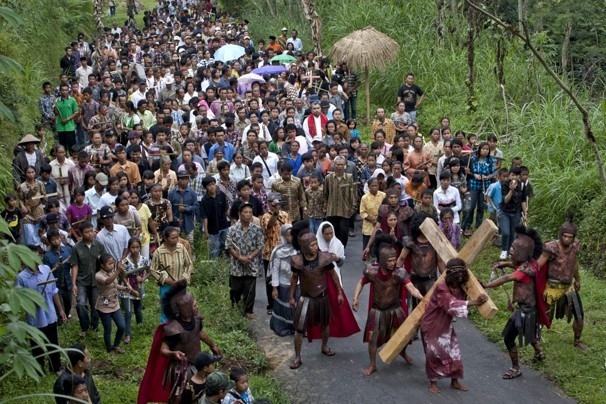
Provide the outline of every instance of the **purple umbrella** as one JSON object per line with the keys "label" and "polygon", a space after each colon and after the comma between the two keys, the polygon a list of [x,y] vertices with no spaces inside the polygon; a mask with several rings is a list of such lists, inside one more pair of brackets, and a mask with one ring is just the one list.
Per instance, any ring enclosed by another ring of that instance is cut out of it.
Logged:
{"label": "purple umbrella", "polygon": [[289,71],[284,66],[278,65],[268,65],[252,70],[252,74],[253,73],[261,75],[268,75],[277,74]]}

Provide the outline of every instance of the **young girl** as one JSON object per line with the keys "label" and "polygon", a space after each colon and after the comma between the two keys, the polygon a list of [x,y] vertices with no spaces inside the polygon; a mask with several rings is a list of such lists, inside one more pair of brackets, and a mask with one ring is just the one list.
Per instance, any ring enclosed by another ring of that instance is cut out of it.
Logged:
{"label": "young girl", "polygon": [[285,129],[282,127],[278,127],[275,131],[274,135],[272,136],[272,140],[269,145],[269,151],[274,153],[278,155],[278,156],[282,155],[283,150],[283,146],[285,142]]}
{"label": "young girl", "polygon": [[134,309],[135,316],[137,324],[142,324],[143,320],[142,313],[142,299],[145,295],[144,282],[150,275],[149,268],[151,264],[150,260],[141,254],[141,239],[134,237],[129,240],[128,245],[129,254],[122,262],[125,272],[136,269],[140,270],[127,275],[127,283],[137,295],[121,292],[120,295],[124,309],[125,327],[125,336],[124,343],[129,345],[131,338],[131,325],[133,310]]}
{"label": "young girl", "polygon": [[360,138],[360,133],[358,129],[357,128],[357,123],[355,119],[348,119],[346,123],[348,127],[350,136],[350,139],[356,138]]}
{"label": "young girl", "polygon": [[66,216],[70,224],[70,235],[75,241],[79,241],[81,237],[78,224],[84,221],[92,221],[92,210],[90,206],[84,203],[85,191],[83,187],[79,187],[74,190],[70,204],[66,211]]}
{"label": "young girl", "polygon": [[39,235],[37,231],[38,223],[44,214],[43,198],[46,193],[42,182],[36,179],[36,172],[34,166],[28,166],[25,171],[26,180],[18,187],[19,195],[20,209],[24,217],[22,221],[23,225],[23,234],[22,243],[31,248],[35,248],[41,250],[41,243]]}
{"label": "young girl", "polygon": [[234,381],[235,385],[221,401],[222,404],[252,404],[254,401],[251,391],[249,387],[249,382],[247,372],[241,368],[235,368],[230,371],[230,379]]}
{"label": "young girl", "polygon": [[[110,254],[104,253],[98,257],[98,270],[95,277],[98,287],[98,297],[95,307],[101,320],[104,330],[104,340],[107,352],[113,352],[124,355],[125,351],[119,347],[125,329],[124,318],[120,309],[120,305],[118,297],[118,290],[128,291],[134,295],[137,295],[130,285],[125,286],[119,285],[116,279],[122,272],[124,267],[119,263],[116,269],[116,262]],[[113,345],[111,341],[112,321],[116,324],[117,330]]]}
{"label": "young girl", "polygon": [[84,190],[87,191],[95,186],[95,179],[96,173],[92,171],[90,171],[85,174],[83,184]]}
{"label": "young girl", "polygon": [[230,167],[230,177],[236,182],[250,177],[251,175],[249,167],[244,163],[244,156],[242,150],[237,150],[234,154],[233,158],[233,162]]}
{"label": "young girl", "polygon": [[133,188],[129,181],[127,174],[124,172],[118,172],[116,175],[119,181],[119,189],[125,190],[129,190]]}
{"label": "young girl", "polygon": [[150,231],[156,224],[150,220],[152,216],[151,212],[147,204],[142,203],[139,193],[135,190],[131,190],[129,196],[130,205],[137,210],[141,223],[141,250],[140,252],[142,256],[148,259],[150,258],[150,234],[156,230]]}
{"label": "young girl", "polygon": [[401,241],[403,236],[401,232],[400,226],[398,226],[398,216],[393,210],[389,210],[386,215],[383,216],[380,223],[380,228],[375,227],[363,252],[362,258],[364,261],[368,259],[372,256],[377,258],[377,250],[376,246],[381,243],[374,242],[375,240],[387,237],[389,237],[393,244],[392,244],[398,257],[402,249]]}
{"label": "young girl", "polygon": [[461,229],[459,224],[454,222],[454,211],[450,208],[445,208],[440,211],[440,216],[439,227],[446,236],[450,242],[453,247],[458,251],[461,246]]}
{"label": "young girl", "polygon": [[142,224],[139,215],[136,209],[130,205],[130,197],[119,195],[115,201],[116,211],[115,209],[114,223],[122,225],[127,228],[131,237],[140,237]]}
{"label": "young girl", "polygon": [[469,214],[466,215],[462,227],[463,227],[465,236],[471,236],[471,228],[473,223],[474,210],[476,214],[475,224],[477,229],[482,224],[485,207],[484,198],[485,191],[495,178],[494,162],[490,154],[489,144],[483,141],[479,146],[476,154],[471,157],[470,164],[470,176],[469,180],[470,204]]}
{"label": "young girl", "polygon": [[162,186],[159,184],[153,184],[151,191],[151,198],[146,202],[151,212],[151,221],[153,222],[150,227],[152,230],[152,235],[155,242],[160,243],[161,241],[161,235],[164,230],[173,219],[172,207],[170,201],[162,197]]}

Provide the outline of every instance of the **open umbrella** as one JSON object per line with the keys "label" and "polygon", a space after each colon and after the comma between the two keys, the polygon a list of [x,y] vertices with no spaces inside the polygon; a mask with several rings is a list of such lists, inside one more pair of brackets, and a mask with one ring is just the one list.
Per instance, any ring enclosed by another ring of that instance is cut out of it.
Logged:
{"label": "open umbrella", "polygon": [[296,58],[286,53],[281,53],[283,54],[277,55],[275,56],[270,59],[269,62],[273,62],[276,61],[281,63],[285,63],[296,62]]}
{"label": "open umbrella", "polygon": [[249,73],[243,75],[238,78],[238,83],[246,85],[252,84],[254,82],[266,83],[265,79],[261,76],[257,74],[253,73]]}
{"label": "open umbrella", "polygon": [[277,74],[288,71],[284,66],[278,65],[268,65],[252,70],[252,74],[253,73],[261,75],[268,75]]}
{"label": "open umbrella", "polygon": [[365,73],[366,115],[366,119],[369,124],[370,121],[370,104],[369,81],[369,68],[380,68],[384,67],[386,63],[392,61],[397,55],[400,49],[399,44],[393,39],[371,27],[367,27],[350,34],[336,42],[331,49],[331,56],[336,61],[345,61],[351,69],[363,69]]}
{"label": "open umbrella", "polygon": [[245,54],[245,48],[241,46],[228,44],[221,47],[215,51],[214,58],[215,60],[219,60],[223,62],[226,62],[238,59]]}

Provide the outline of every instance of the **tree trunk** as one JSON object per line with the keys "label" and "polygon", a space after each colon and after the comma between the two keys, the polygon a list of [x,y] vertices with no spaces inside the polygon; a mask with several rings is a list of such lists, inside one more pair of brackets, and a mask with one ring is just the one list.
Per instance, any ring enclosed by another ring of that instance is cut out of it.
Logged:
{"label": "tree trunk", "polygon": [[524,23],[521,31],[517,29],[513,26],[503,21],[496,16],[481,8],[474,4],[472,0],[464,0],[468,5],[476,11],[487,17],[508,31],[522,40],[531,52],[539,61],[546,71],[554,80],[557,84],[570,98],[581,114],[584,128],[584,134],[587,139],[594,154],[601,181],[603,187],[606,188],[606,174],[604,170],[602,158],[595,136],[593,133],[588,110],[585,107],[576,96],[571,89],[557,74],[549,65],[543,56],[535,47],[531,40]]}
{"label": "tree trunk", "polygon": [[518,13],[518,28],[520,32],[523,32],[523,25],[525,17],[525,0],[518,0],[518,5],[517,9]]}
{"label": "tree trunk", "polygon": [[315,52],[318,56],[322,56],[321,39],[321,23],[320,18],[318,14],[315,10],[312,0],[301,0],[305,17],[309,24],[310,24],[312,40],[314,46]]}
{"label": "tree trunk", "polygon": [[94,17],[96,32],[96,63],[98,68],[101,60],[103,49],[104,34],[103,11],[104,0],[93,0],[93,9]]}
{"label": "tree trunk", "polygon": [[368,66],[366,67],[365,68],[365,78],[366,108],[366,124],[370,126],[370,100],[369,79],[369,70]]}
{"label": "tree trunk", "polygon": [[573,25],[572,19],[570,18],[567,23],[567,26],[563,43],[562,48],[561,62],[562,66],[562,76],[567,77],[569,69],[570,47],[570,42]]}
{"label": "tree trunk", "polygon": [[442,48],[444,45],[444,32],[445,28],[444,27],[445,5],[445,0],[437,0],[437,8],[438,10],[436,26],[437,26],[438,43]]}
{"label": "tree trunk", "polygon": [[467,7],[467,18],[468,26],[467,31],[468,35],[467,42],[467,55],[468,77],[466,81],[466,85],[468,90],[467,105],[467,110],[471,113],[475,111],[475,93],[474,86],[475,82],[474,78],[475,50],[475,41],[474,12],[471,7]]}

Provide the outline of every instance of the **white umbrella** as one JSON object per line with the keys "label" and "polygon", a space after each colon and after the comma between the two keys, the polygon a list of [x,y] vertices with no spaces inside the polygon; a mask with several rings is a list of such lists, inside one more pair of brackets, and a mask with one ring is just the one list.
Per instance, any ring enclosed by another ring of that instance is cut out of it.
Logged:
{"label": "white umbrella", "polygon": [[215,60],[219,60],[225,63],[226,62],[238,59],[245,54],[245,48],[241,46],[228,44],[223,46],[215,51],[214,58]]}
{"label": "white umbrella", "polygon": [[261,76],[257,74],[253,73],[249,73],[243,75],[238,78],[238,83],[243,84],[248,86],[250,84],[254,82],[266,83],[265,79]]}

